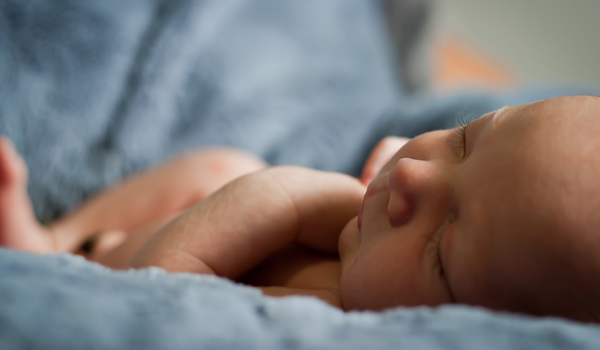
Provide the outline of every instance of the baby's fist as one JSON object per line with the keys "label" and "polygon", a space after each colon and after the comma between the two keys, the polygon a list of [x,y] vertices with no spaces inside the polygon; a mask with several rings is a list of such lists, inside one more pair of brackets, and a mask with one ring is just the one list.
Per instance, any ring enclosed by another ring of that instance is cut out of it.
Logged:
{"label": "baby's fist", "polygon": [[383,167],[402,146],[407,143],[410,139],[403,137],[390,136],[383,139],[374,147],[365,164],[360,180],[364,185],[368,185],[378,174]]}

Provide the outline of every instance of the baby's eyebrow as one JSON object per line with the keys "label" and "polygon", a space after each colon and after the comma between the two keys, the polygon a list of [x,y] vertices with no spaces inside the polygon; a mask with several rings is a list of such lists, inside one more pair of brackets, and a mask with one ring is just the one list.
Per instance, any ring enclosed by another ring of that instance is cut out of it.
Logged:
{"label": "baby's eyebrow", "polygon": [[496,125],[506,114],[506,110],[512,107],[514,107],[510,105],[506,105],[501,108],[495,111],[490,121],[493,124],[491,125]]}
{"label": "baby's eyebrow", "polygon": [[495,114],[499,114],[504,112],[507,109],[511,107],[511,105],[506,105],[496,111]]}

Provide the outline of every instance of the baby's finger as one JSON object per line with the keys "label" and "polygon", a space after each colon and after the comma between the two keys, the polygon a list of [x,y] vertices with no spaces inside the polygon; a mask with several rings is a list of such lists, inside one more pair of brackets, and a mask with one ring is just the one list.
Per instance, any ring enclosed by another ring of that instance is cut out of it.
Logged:
{"label": "baby's finger", "polygon": [[366,162],[360,180],[364,185],[368,185],[378,174],[379,172],[384,166],[402,146],[407,143],[410,139],[403,137],[395,137],[387,137],[381,140],[374,148]]}

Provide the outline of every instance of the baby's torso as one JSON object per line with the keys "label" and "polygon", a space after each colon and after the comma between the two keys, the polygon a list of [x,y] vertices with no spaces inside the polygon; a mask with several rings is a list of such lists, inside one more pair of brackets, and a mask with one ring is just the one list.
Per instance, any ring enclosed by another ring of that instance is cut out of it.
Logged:
{"label": "baby's torso", "polygon": [[337,307],[342,308],[339,286],[341,268],[339,257],[315,252],[308,249],[294,242],[280,250],[268,258],[244,278],[244,283],[262,289],[265,294],[274,296],[297,295],[307,295],[314,296]]}

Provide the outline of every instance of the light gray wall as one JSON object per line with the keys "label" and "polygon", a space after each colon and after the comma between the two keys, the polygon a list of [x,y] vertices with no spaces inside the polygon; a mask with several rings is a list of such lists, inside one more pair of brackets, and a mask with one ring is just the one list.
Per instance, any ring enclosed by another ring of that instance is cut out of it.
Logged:
{"label": "light gray wall", "polygon": [[513,69],[524,82],[555,82],[578,83],[600,85],[600,0],[437,0],[437,30],[450,30],[474,43]]}

